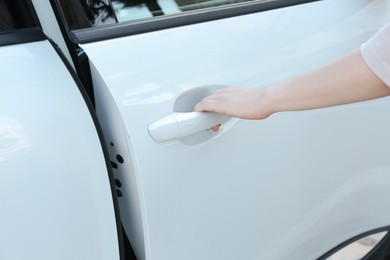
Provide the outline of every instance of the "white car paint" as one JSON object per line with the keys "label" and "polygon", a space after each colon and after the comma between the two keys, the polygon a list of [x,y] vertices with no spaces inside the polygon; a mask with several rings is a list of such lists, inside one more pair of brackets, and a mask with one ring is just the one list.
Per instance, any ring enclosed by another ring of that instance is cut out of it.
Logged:
{"label": "white car paint", "polygon": [[390,103],[388,98],[312,111],[281,113],[262,121],[231,120],[218,134],[209,133],[189,140],[179,140],[160,144],[155,142],[149,134],[148,127],[151,123],[175,111],[176,99],[188,91],[195,93],[193,100],[188,99],[187,113],[192,111],[192,105],[198,101],[197,90],[209,85],[231,85],[261,87],[325,64],[358,47],[388,21],[390,16],[390,2],[381,0],[326,0],[303,5],[158,31],[82,45],[90,59],[95,88],[97,110],[108,140],[114,144],[111,148],[112,157],[119,153],[125,160],[114,173],[122,181],[124,198],[120,198],[122,221],[139,259],[197,260],[202,259],[218,260],[255,259],[268,260],[315,259],[342,242],[369,230],[389,225],[390,209],[386,206],[390,191],[389,130]]}
{"label": "white car paint", "polygon": [[87,106],[74,80],[51,44],[47,41],[37,42],[0,47],[0,56],[1,85],[0,92],[0,190],[0,259],[9,260],[29,259],[44,260],[82,260],[91,259],[96,260],[119,259],[118,237],[112,196],[104,157],[96,129]]}

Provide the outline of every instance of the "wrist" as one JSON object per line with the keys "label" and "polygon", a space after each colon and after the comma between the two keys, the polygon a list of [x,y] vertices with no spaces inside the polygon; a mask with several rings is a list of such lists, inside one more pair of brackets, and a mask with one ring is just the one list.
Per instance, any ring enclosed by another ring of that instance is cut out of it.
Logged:
{"label": "wrist", "polygon": [[258,102],[257,104],[258,110],[256,114],[258,119],[262,119],[266,118],[275,113],[278,112],[276,99],[277,100],[274,89],[272,87],[267,87],[258,89],[258,99],[257,97]]}

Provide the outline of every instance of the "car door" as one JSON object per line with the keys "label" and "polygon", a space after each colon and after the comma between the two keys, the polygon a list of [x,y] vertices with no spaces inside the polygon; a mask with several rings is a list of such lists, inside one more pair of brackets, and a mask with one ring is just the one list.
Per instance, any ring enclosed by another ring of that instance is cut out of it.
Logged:
{"label": "car door", "polygon": [[75,75],[55,44],[44,35],[30,1],[8,1],[0,0],[0,69],[1,73],[0,96],[0,246],[0,259],[9,260],[29,259],[50,260],[122,259],[121,246],[121,226],[116,213],[116,204],[113,199],[107,165],[93,110],[82,89],[81,93]]}
{"label": "car door", "polygon": [[[305,1],[275,0],[236,3],[217,1],[181,2],[159,1],[160,11],[149,8],[147,4],[139,3],[137,16],[132,16],[131,4],[124,1],[96,1],[83,9],[74,5],[70,9],[59,1],[51,1],[68,40],[79,55],[74,60],[86,54],[93,84],[96,109],[109,147],[123,225],[138,259],[195,259],[229,260],[244,259],[324,259],[345,245],[372,233],[387,232],[390,225],[390,209],[386,206],[390,195],[389,130],[390,103],[388,98],[308,111],[279,113],[259,122],[220,117],[210,113],[193,113],[193,107],[200,99],[222,87],[231,85],[260,88],[326,64],[357,48],[389,20],[390,2],[380,0],[339,0]],[[221,130],[215,133],[206,129],[221,122]],[[75,21],[74,17],[90,21],[87,27]],[[92,8],[95,15],[76,16]],[[176,2],[176,8],[165,7]]]}

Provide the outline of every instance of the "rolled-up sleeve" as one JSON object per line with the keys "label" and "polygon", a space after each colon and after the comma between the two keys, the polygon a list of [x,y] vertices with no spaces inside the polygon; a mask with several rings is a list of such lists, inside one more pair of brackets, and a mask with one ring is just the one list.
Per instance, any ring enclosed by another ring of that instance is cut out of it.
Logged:
{"label": "rolled-up sleeve", "polygon": [[360,49],[362,56],[364,60],[373,72],[390,87],[390,24],[388,24],[378,32],[370,39],[362,45]]}

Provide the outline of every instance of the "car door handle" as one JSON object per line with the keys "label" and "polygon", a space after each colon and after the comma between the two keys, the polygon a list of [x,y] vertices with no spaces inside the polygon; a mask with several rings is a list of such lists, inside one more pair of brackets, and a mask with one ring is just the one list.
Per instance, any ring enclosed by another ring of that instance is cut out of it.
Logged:
{"label": "car door handle", "polygon": [[174,112],[150,124],[148,127],[149,132],[152,138],[158,143],[160,143],[178,139],[201,132],[207,130],[216,125],[221,124],[229,118],[226,116],[211,112],[190,112],[184,113],[178,112]]}

